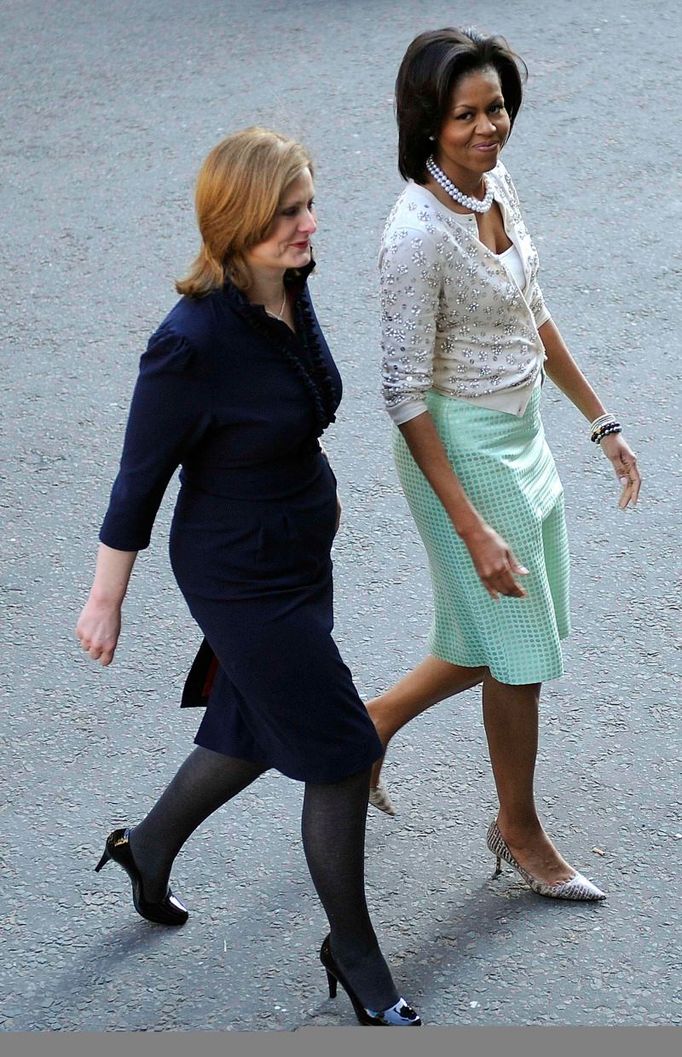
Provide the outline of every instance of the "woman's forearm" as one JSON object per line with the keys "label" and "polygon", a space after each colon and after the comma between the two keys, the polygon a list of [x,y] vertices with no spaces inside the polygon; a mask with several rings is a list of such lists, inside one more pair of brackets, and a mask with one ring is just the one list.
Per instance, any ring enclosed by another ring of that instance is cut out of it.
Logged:
{"label": "woman's forearm", "polygon": [[125,596],[132,571],[138,552],[117,550],[100,543],[97,555],[95,574],[91,591],[91,598],[99,604],[121,605]]}
{"label": "woman's forearm", "polygon": [[496,601],[500,595],[521,598],[527,593],[516,579],[516,575],[525,575],[527,571],[514,555],[506,542],[480,515],[468,498],[450,462],[431,415],[426,411],[399,427],[417,464],[441,502],[456,532],[468,550],[476,571],[489,595]]}
{"label": "woman's forearm", "polygon": [[105,666],[111,663],[118,643],[121,627],[121,608],[137,553],[136,551],[122,551],[100,544],[97,557],[95,576],[90,593],[76,626],[76,636],[90,657]]}
{"label": "woman's forearm", "polygon": [[607,411],[604,406],[571,355],[555,323],[550,319],[541,326],[538,331],[546,352],[545,372],[555,385],[561,390],[588,421],[592,421]]}
{"label": "woman's forearm", "polygon": [[426,478],[445,509],[458,535],[464,539],[482,526],[482,519],[468,498],[451,465],[444,447],[431,416],[427,411],[402,424],[399,428],[417,465]]}

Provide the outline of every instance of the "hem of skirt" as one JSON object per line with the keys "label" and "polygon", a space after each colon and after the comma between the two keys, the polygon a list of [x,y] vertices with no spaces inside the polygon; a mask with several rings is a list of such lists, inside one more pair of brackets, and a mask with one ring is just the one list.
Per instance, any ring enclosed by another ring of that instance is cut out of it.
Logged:
{"label": "hem of skirt", "polygon": [[194,744],[202,748],[239,760],[254,764],[262,767],[267,770],[274,766],[260,757],[240,751],[229,751],[226,749],[219,749],[205,741],[200,739],[198,733],[193,740]]}
{"label": "hem of skirt", "polygon": [[446,655],[430,645],[430,653],[438,659],[450,664],[465,668],[476,668],[485,667],[495,679],[502,684],[514,686],[527,685],[555,680],[563,677],[566,672],[562,664],[559,668],[547,669],[536,675],[525,675],[521,677],[516,677],[503,672],[489,663],[487,658],[475,661],[463,661]]}
{"label": "hem of skirt", "polygon": [[328,769],[324,774],[306,771],[305,773],[283,768],[273,761],[268,761],[261,758],[245,754],[241,751],[230,752],[223,749],[217,749],[213,746],[200,741],[197,734],[194,739],[194,744],[209,750],[262,766],[266,770],[274,770],[286,777],[296,781],[307,782],[315,784],[333,784],[369,769],[384,755],[384,749],[380,746],[376,755],[364,758],[361,762],[350,763],[339,769],[331,776]]}

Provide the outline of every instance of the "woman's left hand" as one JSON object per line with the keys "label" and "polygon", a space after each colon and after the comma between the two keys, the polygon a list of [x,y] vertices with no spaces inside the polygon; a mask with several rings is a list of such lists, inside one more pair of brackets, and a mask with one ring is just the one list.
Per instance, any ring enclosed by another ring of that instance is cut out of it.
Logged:
{"label": "woman's left hand", "polygon": [[606,456],[611,462],[622,489],[618,504],[620,509],[624,509],[629,505],[635,506],[638,499],[641,483],[641,479],[636,458],[621,434],[610,434],[601,439],[600,446]]}
{"label": "woman's left hand", "polygon": [[339,497],[337,492],[336,501],[336,505],[337,509],[336,514],[336,520],[334,530],[334,537],[337,534],[340,524],[342,512],[342,508]]}

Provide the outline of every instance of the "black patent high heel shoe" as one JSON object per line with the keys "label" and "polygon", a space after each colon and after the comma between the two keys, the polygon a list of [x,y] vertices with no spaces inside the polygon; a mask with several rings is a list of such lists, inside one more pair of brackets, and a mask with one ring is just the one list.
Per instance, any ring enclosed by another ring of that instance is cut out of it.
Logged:
{"label": "black patent high heel shoe", "polygon": [[115,829],[107,838],[103,855],[95,868],[95,872],[99,872],[111,858],[118,863],[127,873],[132,883],[133,900],[136,911],[145,919],[155,923],[174,926],[183,925],[189,917],[186,907],[173,895],[170,886],[162,900],[155,902],[144,899],[142,877],[134,861],[129,842],[129,829]]}
{"label": "black patent high heel shoe", "polygon": [[329,998],[335,998],[337,993],[337,984],[340,983],[348,995],[359,1023],[364,1026],[421,1026],[422,1022],[417,1013],[407,1005],[404,999],[400,998],[396,1004],[382,1011],[369,1010],[364,1007],[339,968],[334,959],[331,951],[329,934],[324,940],[320,952],[320,959],[326,971],[329,989]]}

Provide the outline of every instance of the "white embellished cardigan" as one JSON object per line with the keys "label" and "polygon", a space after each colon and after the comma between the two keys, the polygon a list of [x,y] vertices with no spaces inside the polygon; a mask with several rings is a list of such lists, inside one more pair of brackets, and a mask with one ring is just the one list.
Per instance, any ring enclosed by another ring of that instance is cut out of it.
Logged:
{"label": "white embellished cardigan", "polygon": [[429,389],[516,415],[523,415],[535,385],[540,382],[545,351],[537,329],[550,318],[537,280],[538,255],[523,221],[516,191],[506,168],[500,162],[487,176],[502,213],[505,229],[523,262],[525,284],[521,291],[498,256],[480,241],[474,214],[457,214],[441,204],[427,188],[410,181],[394,206],[386,222],[379,254],[383,391],[386,408],[397,426],[428,410],[424,399]]}

